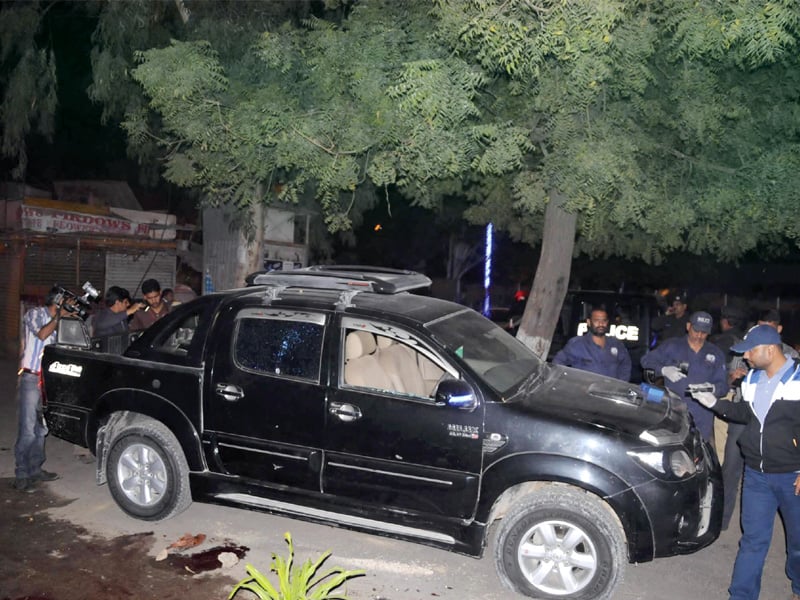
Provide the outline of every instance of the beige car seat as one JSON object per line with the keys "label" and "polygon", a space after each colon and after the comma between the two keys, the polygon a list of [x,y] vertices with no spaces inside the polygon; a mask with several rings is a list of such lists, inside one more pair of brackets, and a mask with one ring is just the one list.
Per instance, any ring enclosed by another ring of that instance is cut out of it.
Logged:
{"label": "beige car seat", "polygon": [[381,366],[375,353],[377,347],[374,335],[365,331],[352,331],[346,335],[345,344],[345,354],[344,379],[346,384],[354,386],[388,390],[394,389],[390,379]]}
{"label": "beige car seat", "polygon": [[427,398],[429,392],[417,362],[417,352],[412,348],[404,344],[396,342],[390,338],[383,336],[377,336],[378,352],[378,359],[383,369],[391,381],[393,389],[399,392]]}
{"label": "beige car seat", "polygon": [[437,383],[441,380],[445,372],[444,370],[425,355],[420,354],[418,357],[418,363],[424,382],[427,396],[433,397]]}

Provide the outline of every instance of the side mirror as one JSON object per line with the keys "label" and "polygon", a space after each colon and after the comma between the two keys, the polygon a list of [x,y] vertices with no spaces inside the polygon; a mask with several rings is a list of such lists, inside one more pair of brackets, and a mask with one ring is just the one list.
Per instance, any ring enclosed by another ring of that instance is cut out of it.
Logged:
{"label": "side mirror", "polygon": [[438,405],[447,406],[467,411],[472,411],[479,405],[473,389],[470,384],[465,381],[457,379],[447,379],[440,382],[435,393],[435,403]]}

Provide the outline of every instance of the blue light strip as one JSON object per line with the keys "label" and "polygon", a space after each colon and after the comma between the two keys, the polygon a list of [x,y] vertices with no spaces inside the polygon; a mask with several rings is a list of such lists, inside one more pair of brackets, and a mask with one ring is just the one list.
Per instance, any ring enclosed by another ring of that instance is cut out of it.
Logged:
{"label": "blue light strip", "polygon": [[490,298],[490,292],[492,269],[493,223],[489,223],[486,227],[485,242],[484,284],[485,298],[484,296],[483,313],[486,317],[490,316],[491,303]]}

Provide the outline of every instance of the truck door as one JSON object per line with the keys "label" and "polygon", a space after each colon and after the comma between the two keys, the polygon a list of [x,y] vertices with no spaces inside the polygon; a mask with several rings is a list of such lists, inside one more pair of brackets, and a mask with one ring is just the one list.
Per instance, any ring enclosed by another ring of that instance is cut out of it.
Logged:
{"label": "truck door", "polygon": [[229,330],[232,335],[222,335],[213,351],[214,361],[205,401],[205,434],[215,451],[213,459],[221,471],[270,484],[320,491],[321,452],[320,445],[324,433],[325,387],[321,382],[326,316],[320,313],[262,308],[244,308],[226,318],[231,322],[222,324],[222,331]]}
{"label": "truck door", "polygon": [[[327,414],[326,451],[323,485],[324,491],[379,510],[385,508],[405,513],[410,510],[440,517],[468,518],[473,513],[478,493],[482,460],[483,404],[470,411],[435,404],[431,395],[440,377],[458,377],[458,372],[436,353],[433,345],[393,325],[344,317],[339,332],[340,352],[338,385],[333,385]],[[374,336],[376,348],[362,348],[366,354],[362,359],[354,355],[345,340],[354,332]],[[390,351],[401,356],[405,351],[418,366],[424,382],[421,394],[417,375],[411,367],[384,360]],[[378,348],[377,343],[388,338],[395,348]]]}

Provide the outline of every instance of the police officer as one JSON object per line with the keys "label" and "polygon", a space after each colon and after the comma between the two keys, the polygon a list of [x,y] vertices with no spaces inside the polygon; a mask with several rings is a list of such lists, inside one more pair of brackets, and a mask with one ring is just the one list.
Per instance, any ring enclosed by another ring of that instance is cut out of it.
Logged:
{"label": "police officer", "polygon": [[685,334],[687,325],[689,321],[688,304],[688,296],[686,292],[681,292],[673,295],[671,305],[667,308],[665,314],[654,318],[651,324],[651,328],[656,335],[656,342],[660,344],[665,340],[677,337],[681,337]]}
{"label": "police officer", "polygon": [[609,319],[606,310],[602,308],[594,308],[587,319],[588,333],[571,338],[567,343],[555,356],[552,362],[556,364],[569,366],[626,381],[630,380],[631,370],[631,360],[628,352],[624,345],[617,339],[607,335],[609,324]]}
{"label": "police officer", "polygon": [[699,311],[692,314],[685,328],[685,336],[678,338],[670,338],[641,358],[641,366],[645,369],[652,369],[655,373],[665,376],[665,386],[687,401],[689,410],[701,435],[709,442],[713,441],[713,413],[693,399],[687,391],[689,385],[700,384],[711,390],[716,397],[724,396],[729,389],[725,357],[719,348],[706,340],[713,327],[712,317],[707,312]]}

